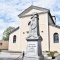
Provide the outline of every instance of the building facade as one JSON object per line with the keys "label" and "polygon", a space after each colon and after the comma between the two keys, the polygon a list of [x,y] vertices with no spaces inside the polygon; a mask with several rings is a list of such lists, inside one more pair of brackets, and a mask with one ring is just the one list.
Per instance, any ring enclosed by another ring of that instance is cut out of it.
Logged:
{"label": "building facade", "polygon": [[[27,37],[29,33],[29,29],[28,22],[30,21],[31,17],[34,12],[38,13],[39,17],[39,27],[40,35],[42,38],[43,39],[41,45],[42,43],[42,51],[56,51],[60,52],[60,49],[57,48],[60,48],[60,35],[59,37],[60,33],[60,27],[55,24],[55,20],[53,16],[51,14],[49,9],[44,8],[31,5],[30,7],[29,7],[20,14],[18,16],[20,19],[21,23],[20,26],[21,24],[20,28],[11,33],[9,37],[9,51],[26,51],[27,44],[26,37]],[[15,37],[14,38],[14,36],[15,36]],[[15,42],[14,43],[14,41],[15,41]]]}

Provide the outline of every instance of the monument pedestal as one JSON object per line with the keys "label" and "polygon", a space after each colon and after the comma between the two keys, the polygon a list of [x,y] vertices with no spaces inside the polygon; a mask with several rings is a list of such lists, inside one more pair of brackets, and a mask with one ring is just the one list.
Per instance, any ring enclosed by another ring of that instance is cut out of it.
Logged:
{"label": "monument pedestal", "polygon": [[44,60],[44,55],[43,57],[42,53],[41,49],[42,51],[41,46],[41,40],[39,39],[27,39],[27,52],[26,52],[23,60]]}

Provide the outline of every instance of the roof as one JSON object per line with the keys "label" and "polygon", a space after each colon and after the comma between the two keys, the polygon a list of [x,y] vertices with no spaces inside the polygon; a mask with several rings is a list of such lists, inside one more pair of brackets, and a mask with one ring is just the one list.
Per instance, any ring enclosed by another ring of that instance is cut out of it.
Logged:
{"label": "roof", "polygon": [[50,12],[48,12],[49,15],[53,23],[55,24],[55,23]]}
{"label": "roof", "polygon": [[[53,19],[49,9],[44,8],[32,5],[29,7],[17,16],[19,17],[22,18],[20,17],[25,17],[24,14],[28,13],[30,10],[35,9],[42,11],[43,11],[45,12],[39,13],[38,14],[48,13],[50,17],[51,18],[53,23],[55,24],[54,20]],[[28,16],[32,16],[30,15],[25,15]]]}
{"label": "roof", "polygon": [[46,11],[44,12],[49,11],[51,10],[44,8],[32,5],[26,9],[21,13],[18,15],[20,17],[26,13],[33,9],[36,9],[42,11]]}
{"label": "roof", "polygon": [[8,34],[10,34],[14,32],[20,28],[18,27],[14,29]]}

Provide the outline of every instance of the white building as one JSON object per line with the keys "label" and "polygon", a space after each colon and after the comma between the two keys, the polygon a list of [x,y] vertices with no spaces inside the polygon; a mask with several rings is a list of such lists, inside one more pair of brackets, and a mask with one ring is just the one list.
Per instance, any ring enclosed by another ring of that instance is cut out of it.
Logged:
{"label": "white building", "polygon": [[[55,24],[55,20],[52,16],[49,9],[44,8],[31,5],[30,7],[29,7],[20,14],[17,16],[20,18],[21,22],[21,26],[20,26],[16,29],[10,33],[9,40],[9,51],[26,51],[26,48],[27,44],[26,37],[29,35],[27,33],[29,32],[29,28],[28,23],[31,17],[32,13],[37,12],[39,15],[39,26],[40,34],[42,38],[43,39],[41,45],[42,43],[42,50],[45,51],[50,51],[48,50],[52,51],[56,51],[60,52],[60,26],[58,26]],[[19,29],[19,27],[20,27],[20,28]]]}

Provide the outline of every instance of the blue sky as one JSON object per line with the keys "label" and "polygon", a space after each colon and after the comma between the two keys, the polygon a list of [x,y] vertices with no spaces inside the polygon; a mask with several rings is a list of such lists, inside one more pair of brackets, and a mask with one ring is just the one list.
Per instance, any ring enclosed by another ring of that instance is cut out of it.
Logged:
{"label": "blue sky", "polygon": [[19,17],[17,15],[19,14],[31,5],[32,5],[32,1],[33,3],[33,5],[46,8],[49,9],[50,9],[51,13],[51,14],[56,16],[56,21],[58,22],[56,22],[59,26],[60,24],[60,0],[0,0],[0,41],[2,37],[2,35],[5,29],[9,26],[16,27],[20,25],[19,23],[20,21]]}

